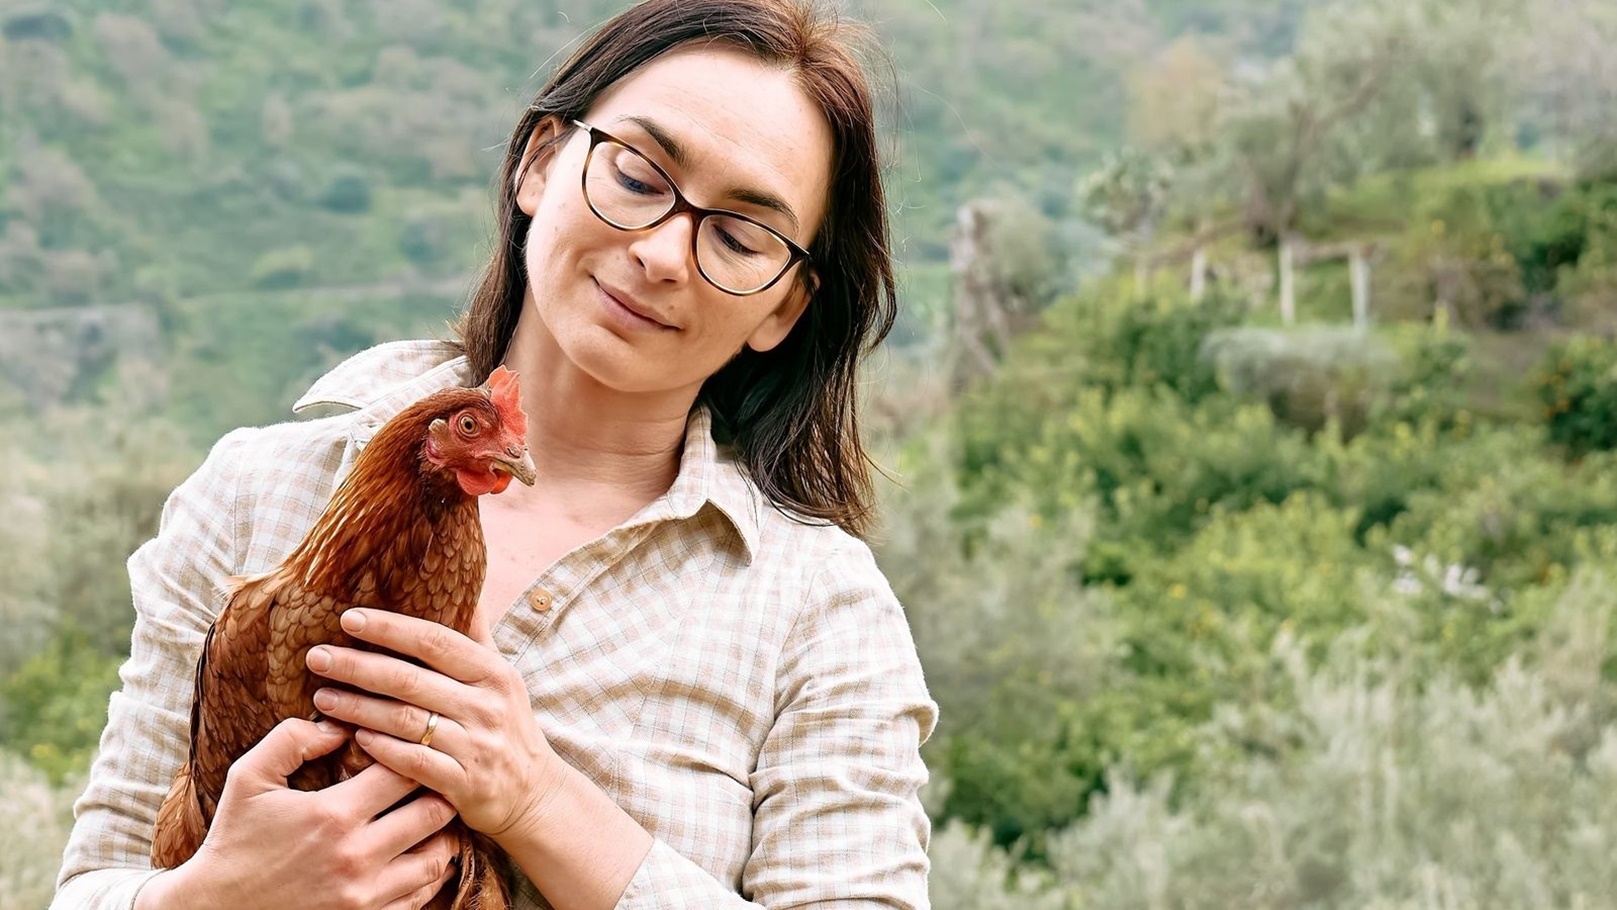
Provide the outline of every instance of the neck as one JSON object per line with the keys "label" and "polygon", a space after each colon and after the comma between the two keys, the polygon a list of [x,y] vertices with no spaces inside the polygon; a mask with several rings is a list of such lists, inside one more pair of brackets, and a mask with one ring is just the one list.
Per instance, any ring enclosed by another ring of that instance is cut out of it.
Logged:
{"label": "neck", "polygon": [[677,476],[688,416],[698,388],[652,393],[627,393],[605,386],[569,361],[527,298],[503,363],[521,376],[522,405],[528,416],[529,445],[539,479],[533,490],[610,487],[628,497],[649,501],[667,490]]}
{"label": "neck", "polygon": [[421,474],[419,445],[431,415],[418,404],[388,423],[357,458],[353,469],[340,485],[320,518],[287,560],[288,567],[312,589],[326,594],[352,590],[378,553],[386,548],[429,543],[433,533],[420,534],[422,520],[434,527],[447,516],[469,508],[475,516],[478,500],[464,493],[448,474]]}

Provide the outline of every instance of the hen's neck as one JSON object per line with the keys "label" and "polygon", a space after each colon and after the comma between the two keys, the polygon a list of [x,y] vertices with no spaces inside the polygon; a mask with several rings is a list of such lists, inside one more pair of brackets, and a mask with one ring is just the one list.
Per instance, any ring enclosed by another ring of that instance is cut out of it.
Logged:
{"label": "hen's neck", "polygon": [[311,530],[286,562],[311,590],[339,594],[353,590],[366,570],[386,565],[395,569],[420,561],[431,541],[439,536],[439,526],[448,522],[457,525],[467,521],[480,534],[477,500],[463,491],[450,473],[432,470],[423,462],[422,443],[426,433],[426,420],[410,420],[405,414],[385,426],[357,458],[354,467]]}

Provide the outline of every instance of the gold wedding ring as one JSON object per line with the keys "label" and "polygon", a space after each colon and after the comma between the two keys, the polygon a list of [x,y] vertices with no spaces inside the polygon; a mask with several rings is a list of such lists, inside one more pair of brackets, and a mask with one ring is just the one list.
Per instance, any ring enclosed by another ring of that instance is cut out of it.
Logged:
{"label": "gold wedding ring", "polygon": [[424,733],[419,741],[420,745],[429,747],[439,721],[440,715],[436,712],[429,712]]}

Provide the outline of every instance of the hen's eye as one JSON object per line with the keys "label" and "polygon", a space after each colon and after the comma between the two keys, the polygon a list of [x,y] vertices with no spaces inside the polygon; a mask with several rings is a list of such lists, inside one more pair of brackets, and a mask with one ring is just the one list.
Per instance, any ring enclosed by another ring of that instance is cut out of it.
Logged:
{"label": "hen's eye", "polygon": [[470,435],[475,434],[477,427],[474,418],[468,414],[463,414],[459,421],[459,426],[460,430],[463,434]]}

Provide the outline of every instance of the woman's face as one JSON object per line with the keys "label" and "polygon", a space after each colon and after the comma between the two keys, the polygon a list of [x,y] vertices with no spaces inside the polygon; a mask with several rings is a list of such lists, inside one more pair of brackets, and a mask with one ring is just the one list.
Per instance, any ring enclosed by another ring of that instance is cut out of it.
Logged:
{"label": "woman's face", "polygon": [[[769,289],[749,296],[733,296],[706,282],[692,257],[692,217],[678,216],[648,230],[625,232],[602,221],[589,209],[580,187],[590,137],[581,128],[531,168],[518,187],[518,206],[532,218],[524,253],[532,302],[545,328],[569,361],[600,383],[624,392],[694,391],[745,346],[768,351],[783,340],[808,302],[799,282],[801,262]],[[638,150],[663,168],[691,203],[748,214],[807,249],[820,224],[827,199],[832,141],[828,124],[788,71],[771,68],[742,53],[726,49],[679,49],[656,59],[600,96],[583,120]],[[771,197],[779,206],[759,204]]]}

